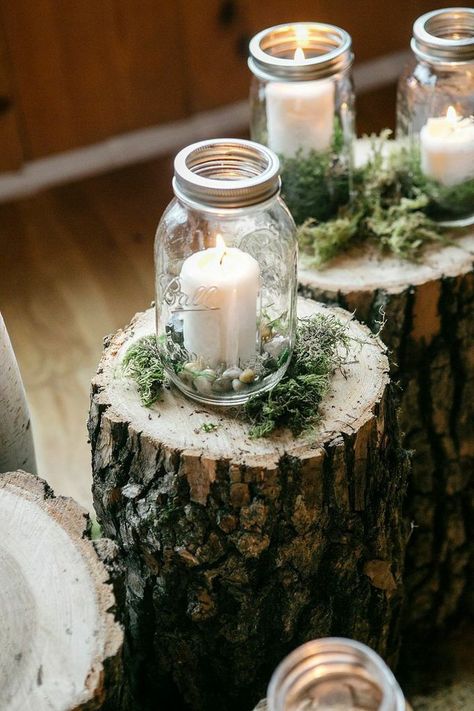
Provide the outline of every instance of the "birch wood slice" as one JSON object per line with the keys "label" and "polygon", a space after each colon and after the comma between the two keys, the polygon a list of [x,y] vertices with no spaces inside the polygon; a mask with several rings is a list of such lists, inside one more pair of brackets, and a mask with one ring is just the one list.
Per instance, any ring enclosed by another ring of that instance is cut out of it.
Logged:
{"label": "birch wood slice", "polygon": [[455,245],[427,249],[419,263],[404,262],[390,256],[382,257],[370,247],[356,249],[337,258],[320,271],[304,268],[304,261],[299,275],[301,291],[305,296],[346,308],[375,330],[379,329],[383,312],[386,320],[381,336],[389,349],[393,363],[392,372],[401,385],[401,427],[404,432],[404,447],[414,451],[413,470],[408,496],[408,511],[414,527],[407,553],[407,624],[423,630],[444,625],[453,614],[464,610],[472,593],[467,583],[472,564],[472,538],[467,523],[472,513],[472,476],[474,461],[474,231],[457,239]]}
{"label": "birch wood slice", "polygon": [[118,682],[123,633],[109,610],[115,603],[105,568],[96,555],[92,542],[85,539],[87,513],[71,499],[54,496],[44,481],[19,470],[0,477],[0,609],[1,633],[0,656],[0,705],[3,711],[62,711],[106,708],[106,703],[113,695],[113,684]]}
{"label": "birch wood slice", "polygon": [[[249,439],[247,424],[227,410],[211,410],[186,399],[175,389],[165,390],[162,399],[149,410],[141,406],[134,383],[123,378],[119,367],[126,351],[139,338],[154,332],[154,311],[139,314],[107,343],[92,389],[89,429],[93,455],[93,491],[95,506],[106,535],[117,541],[125,561],[130,668],[140,689],[139,703],[154,710],[169,678],[194,710],[252,708],[265,690],[271,672],[287,651],[308,638],[337,633],[363,640],[387,657],[395,656],[398,644],[398,622],[403,596],[402,573],[406,535],[402,509],[407,474],[406,459],[401,452],[388,375],[388,361],[379,341],[357,322],[349,321],[353,342],[344,373],[336,373],[323,405],[321,422],[317,430],[295,438],[286,430],[266,439]],[[300,300],[300,317],[322,312],[350,321],[349,313]],[[216,430],[206,433],[204,425],[217,424]]]}

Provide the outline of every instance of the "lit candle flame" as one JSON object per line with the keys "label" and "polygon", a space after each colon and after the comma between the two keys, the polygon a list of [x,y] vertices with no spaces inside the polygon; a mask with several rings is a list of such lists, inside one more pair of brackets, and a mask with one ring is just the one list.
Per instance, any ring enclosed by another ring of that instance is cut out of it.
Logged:
{"label": "lit candle flame", "polygon": [[308,27],[304,24],[299,24],[294,26],[296,41],[296,43],[299,47],[307,41],[308,37]]}
{"label": "lit candle flame", "polygon": [[216,242],[215,246],[218,258],[220,264],[222,264],[223,259],[226,251],[226,246],[225,242],[223,238],[220,234],[216,234]]}
{"label": "lit candle flame", "polygon": [[294,61],[298,63],[302,63],[305,61],[305,57],[304,50],[300,47],[299,47],[295,50],[294,57]]}
{"label": "lit candle flame", "polygon": [[303,45],[307,42],[308,36],[308,31],[307,26],[303,24],[299,24],[294,26],[295,34],[295,38],[297,47],[294,54],[294,61],[298,63],[303,63],[305,60],[305,54],[303,49]]}
{"label": "lit candle flame", "polygon": [[455,106],[449,106],[447,110],[447,112],[446,116],[448,121],[453,125],[457,122],[457,113],[454,107]]}

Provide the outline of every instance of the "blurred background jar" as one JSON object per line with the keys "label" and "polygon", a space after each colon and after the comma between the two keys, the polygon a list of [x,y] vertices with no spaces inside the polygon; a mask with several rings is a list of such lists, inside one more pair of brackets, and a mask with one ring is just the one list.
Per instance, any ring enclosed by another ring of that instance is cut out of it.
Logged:
{"label": "blurred background jar", "polygon": [[245,402],[250,396],[273,387],[285,374],[293,349],[296,323],[297,249],[295,224],[280,196],[279,162],[276,155],[263,146],[245,140],[219,139],[194,144],[182,150],[175,159],[174,198],[164,213],[158,227],[155,243],[156,299],[158,341],[168,376],[188,396],[209,404],[236,405]]}
{"label": "blurred background jar", "polygon": [[415,181],[431,199],[428,208],[430,216],[448,225],[461,226],[474,224],[474,9],[461,7],[436,10],[423,15],[414,22],[411,46],[415,57],[400,78],[397,99],[397,137],[405,143]]}
{"label": "blurred background jar", "polygon": [[250,42],[249,66],[253,74],[250,94],[252,139],[268,146],[280,156],[282,168],[282,194],[298,225],[309,218],[324,220],[334,216],[339,206],[348,202],[350,193],[351,155],[354,136],[354,96],[351,74],[353,58],[350,35],[339,27],[323,23],[300,22],[272,27],[255,35]]}
{"label": "blurred background jar", "polygon": [[316,709],[324,711],[409,711],[409,707],[405,702],[403,694],[394,676],[380,656],[364,644],[346,638],[324,638],[308,642],[295,650],[284,659],[274,672],[269,685],[267,697],[268,711],[309,711]]}

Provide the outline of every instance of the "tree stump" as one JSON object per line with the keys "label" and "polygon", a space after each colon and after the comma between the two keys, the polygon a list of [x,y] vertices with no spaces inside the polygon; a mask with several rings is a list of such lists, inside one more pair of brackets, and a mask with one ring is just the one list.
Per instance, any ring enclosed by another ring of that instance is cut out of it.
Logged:
{"label": "tree stump", "polygon": [[407,507],[414,529],[407,551],[406,576],[407,597],[406,624],[421,630],[442,627],[454,613],[463,609],[468,595],[469,562],[472,557],[472,532],[468,528],[468,518],[472,509],[472,473],[474,466],[474,233],[457,239],[456,245],[426,250],[420,263],[402,262],[390,256],[382,257],[370,247],[358,248],[336,259],[327,267],[319,271],[300,269],[300,290],[305,296],[345,307],[377,332],[384,317],[386,322],[381,334],[391,356],[393,377],[400,382],[401,420],[405,448],[413,451],[413,474],[410,480]]}
{"label": "tree stump", "polygon": [[114,597],[107,579],[107,571],[99,559],[91,542],[86,539],[88,514],[71,499],[55,496],[43,480],[21,471],[3,474],[0,478],[0,613],[2,641],[0,647],[0,704],[3,711],[70,711],[106,709],[117,711],[114,694],[119,679],[123,633],[110,611],[114,604]]}
{"label": "tree stump", "polygon": [[[388,379],[388,361],[379,341],[354,320],[349,327],[354,339],[344,373],[336,373],[321,411],[322,419],[318,429],[295,438],[284,430],[267,439],[249,439],[247,425],[231,411],[205,408],[185,398],[175,389],[166,389],[161,400],[150,409],[141,406],[134,383],[120,375],[120,362],[133,341],[154,332],[154,312],[136,315],[129,326],[109,340],[93,384],[89,427],[93,456],[93,491],[95,508],[106,535],[118,541],[126,567],[128,659],[141,693],[140,704],[155,709],[169,677],[194,710],[252,708],[264,692],[273,668],[296,645],[313,637],[340,634],[364,641],[388,658],[396,655],[403,591],[402,574],[407,528],[401,512],[407,477],[407,460],[399,446],[397,423]],[[351,315],[301,299],[300,317],[327,310],[346,322]]]}

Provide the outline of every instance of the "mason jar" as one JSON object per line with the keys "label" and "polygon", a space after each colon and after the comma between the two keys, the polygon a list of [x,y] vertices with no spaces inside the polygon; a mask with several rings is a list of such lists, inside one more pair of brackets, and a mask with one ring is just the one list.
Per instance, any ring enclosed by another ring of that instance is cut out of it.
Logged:
{"label": "mason jar", "polygon": [[474,223],[474,8],[446,8],[424,14],[414,22],[411,46],[415,57],[405,70],[399,81],[397,104],[397,138],[406,143],[407,158],[414,182],[429,197],[428,214],[445,225],[464,226]]}
{"label": "mason jar", "polygon": [[225,405],[241,405],[251,396],[274,387],[285,373],[293,350],[296,323],[297,249],[295,223],[280,196],[279,160],[273,152],[251,141],[228,139],[219,139],[195,143],[182,150],[175,158],[173,186],[175,197],[164,212],[158,227],[155,244],[157,338],[164,366],[171,381],[188,396],[208,404]]}
{"label": "mason jar", "polygon": [[314,709],[354,711],[409,711],[409,706],[405,702],[403,694],[393,674],[378,654],[364,644],[349,639],[339,638],[323,638],[306,643],[295,650],[282,661],[272,676],[267,693],[268,711],[310,711]]}
{"label": "mason jar", "polygon": [[308,219],[325,220],[335,215],[339,207],[349,201],[353,141],[354,137],[354,94],[351,73],[353,58],[350,35],[340,27],[322,23],[305,22],[275,26],[259,33],[250,40],[248,64],[253,74],[250,95],[251,119],[251,137],[276,152],[281,160],[282,195],[298,225]]}

